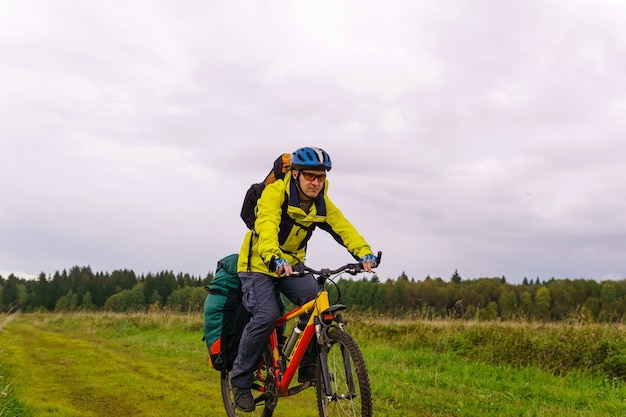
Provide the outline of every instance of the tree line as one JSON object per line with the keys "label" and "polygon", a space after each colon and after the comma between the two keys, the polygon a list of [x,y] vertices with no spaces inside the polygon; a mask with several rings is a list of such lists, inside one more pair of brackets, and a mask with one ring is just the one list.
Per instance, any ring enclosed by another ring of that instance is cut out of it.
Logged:
{"label": "tree line", "polygon": [[0,311],[8,311],[18,309],[28,312],[40,311],[61,312],[82,310],[93,311],[103,310],[124,312],[145,310],[151,307],[168,307],[179,310],[197,310],[203,306],[206,293],[205,288],[213,278],[212,272],[203,278],[181,273],[175,274],[171,271],[165,271],[138,276],[131,270],[116,270],[112,272],[102,272],[94,273],[89,266],[85,267],[74,266],[69,270],[58,271],[48,277],[43,272],[35,279],[28,279],[19,278],[12,274],[5,279],[0,275]]}
{"label": "tree line", "polygon": [[[524,279],[521,284],[509,284],[504,277],[463,279],[456,270],[449,280],[427,277],[423,280],[409,279],[404,272],[396,279],[389,279],[382,283],[376,275],[358,280],[339,277],[336,281],[336,288],[330,288],[331,297],[341,295],[341,303],[348,305],[351,310],[380,315],[431,319],[438,318],[561,321],[571,319],[598,322],[622,322],[626,313],[626,280],[600,282],[589,279],[552,279],[545,281]],[[41,311],[60,312],[85,310],[126,312],[162,308],[186,312],[202,312],[206,295],[205,287],[209,285],[214,275],[210,271],[204,278],[168,271],[137,276],[132,270],[120,270],[94,273],[90,267],[76,267],[58,272],[51,276],[41,273],[37,279],[23,279],[11,274],[6,279],[0,276],[0,311],[20,310],[28,312]]]}
{"label": "tree line", "polygon": [[352,309],[390,316],[408,316],[427,319],[442,318],[497,320],[525,320],[554,321],[573,320],[587,322],[623,322],[626,312],[626,280],[600,282],[589,279],[552,279],[545,281],[524,279],[521,284],[509,284],[504,277],[470,279],[462,280],[456,271],[449,281],[428,277],[421,281],[409,280],[404,273],[396,280],[381,283],[377,278],[355,281],[340,279],[338,283],[343,303]]}

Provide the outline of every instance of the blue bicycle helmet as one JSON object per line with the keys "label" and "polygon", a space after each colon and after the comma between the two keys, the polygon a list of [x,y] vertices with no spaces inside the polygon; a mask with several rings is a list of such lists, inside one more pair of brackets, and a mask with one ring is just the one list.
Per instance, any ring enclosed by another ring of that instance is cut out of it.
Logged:
{"label": "blue bicycle helmet", "polygon": [[304,169],[322,169],[328,171],[332,169],[332,163],[329,155],[325,151],[320,148],[314,147],[304,147],[298,149],[292,153],[290,162],[291,168],[299,170]]}

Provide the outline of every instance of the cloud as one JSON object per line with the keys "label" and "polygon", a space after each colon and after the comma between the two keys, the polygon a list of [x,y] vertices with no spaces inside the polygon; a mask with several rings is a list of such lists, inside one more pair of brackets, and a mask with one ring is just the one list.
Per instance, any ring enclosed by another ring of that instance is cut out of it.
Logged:
{"label": "cloud", "polygon": [[[486,0],[449,4],[417,1],[351,3],[339,1],[240,4],[236,1],[135,2],[127,4],[59,0],[7,2],[0,10],[0,142],[1,149],[0,268],[36,274],[88,263],[95,269],[131,268],[141,272],[171,269],[202,275],[213,269],[218,258],[238,250],[245,228],[237,215],[248,184],[263,179],[277,155],[310,144],[330,151],[335,167],[330,175],[331,196],[374,247],[385,252],[379,276],[395,278],[403,271],[419,280],[428,275],[449,278],[456,268],[463,277],[502,276],[512,281],[528,277],[623,277],[622,257],[626,232],[623,155],[626,43],[622,28],[626,10],[621,1],[578,2],[499,2]],[[346,252],[318,232],[311,243],[309,258],[314,266],[346,262]]]}

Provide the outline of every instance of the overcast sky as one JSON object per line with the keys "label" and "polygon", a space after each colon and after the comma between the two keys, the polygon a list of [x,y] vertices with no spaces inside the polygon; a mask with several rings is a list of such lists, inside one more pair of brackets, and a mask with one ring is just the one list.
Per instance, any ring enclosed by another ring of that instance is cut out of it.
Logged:
{"label": "overcast sky", "polygon": [[[571,278],[622,279],[626,277],[626,8],[624,0],[422,1],[330,1],[148,0],[142,1],[0,0],[0,275],[30,276],[88,265],[96,272],[128,268],[139,274],[167,270],[205,276],[222,256],[239,251],[246,229],[238,214],[247,187],[264,178],[276,156],[303,146],[321,146],[332,156],[329,195],[384,259],[377,273],[381,279],[396,278],[404,271],[410,278],[451,277],[456,269],[463,279],[502,276],[514,284],[529,279]],[[319,229],[309,244],[308,265],[334,267],[352,260],[348,253]]]}

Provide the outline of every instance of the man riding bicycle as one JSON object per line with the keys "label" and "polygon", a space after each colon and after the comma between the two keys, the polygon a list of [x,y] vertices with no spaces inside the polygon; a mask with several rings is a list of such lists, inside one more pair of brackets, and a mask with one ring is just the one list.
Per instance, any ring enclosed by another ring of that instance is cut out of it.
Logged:
{"label": "man riding bicycle", "polygon": [[[246,234],[239,255],[238,271],[242,286],[244,305],[252,317],[244,329],[230,376],[236,407],[245,412],[253,411],[255,407],[251,389],[254,379],[253,372],[257,366],[280,312],[275,295],[276,286],[293,304],[302,305],[316,297],[317,285],[312,275],[290,276],[304,264],[307,244],[314,229],[318,227],[328,232],[358,260],[362,263],[365,271],[370,272],[376,265],[376,258],[367,242],[327,196],[328,182],[325,175],[332,169],[331,159],[324,150],[314,147],[304,147],[296,150],[291,156],[290,171],[284,178],[267,186],[258,201],[254,228]],[[315,379],[315,365],[312,359],[305,357],[301,364],[298,379],[300,383]]]}

